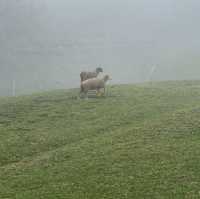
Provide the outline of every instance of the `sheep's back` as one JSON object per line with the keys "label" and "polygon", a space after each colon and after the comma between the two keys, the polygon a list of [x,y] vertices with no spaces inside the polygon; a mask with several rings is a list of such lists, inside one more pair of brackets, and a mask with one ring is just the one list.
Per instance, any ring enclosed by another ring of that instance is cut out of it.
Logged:
{"label": "sheep's back", "polygon": [[97,77],[97,73],[95,72],[88,72],[87,75],[88,80],[89,78],[93,78]]}

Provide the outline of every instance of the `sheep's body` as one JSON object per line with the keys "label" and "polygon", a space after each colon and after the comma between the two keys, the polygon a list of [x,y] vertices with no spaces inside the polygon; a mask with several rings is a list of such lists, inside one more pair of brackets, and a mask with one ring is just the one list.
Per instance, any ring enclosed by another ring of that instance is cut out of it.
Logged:
{"label": "sheep's body", "polygon": [[95,72],[81,72],[80,76],[81,78],[81,82],[82,82],[89,79],[94,78],[96,78],[97,77],[99,73]]}
{"label": "sheep's body", "polygon": [[99,93],[100,89],[104,89],[104,93],[105,91],[105,87],[106,83],[109,79],[109,76],[107,75],[105,76],[104,77],[100,79],[101,78],[94,78],[86,80],[81,83],[81,91],[79,92],[87,94],[89,90],[97,90]]}
{"label": "sheep's body", "polygon": [[93,79],[89,79],[83,82],[82,83],[81,85],[82,91],[87,92],[89,90],[98,90],[105,87],[105,82],[101,79],[95,78],[91,78]]}
{"label": "sheep's body", "polygon": [[80,76],[81,80],[81,82],[82,82],[89,79],[95,78],[100,74],[98,73],[103,72],[103,69],[101,68],[97,68],[96,71],[92,72],[87,72],[85,71],[81,72]]}

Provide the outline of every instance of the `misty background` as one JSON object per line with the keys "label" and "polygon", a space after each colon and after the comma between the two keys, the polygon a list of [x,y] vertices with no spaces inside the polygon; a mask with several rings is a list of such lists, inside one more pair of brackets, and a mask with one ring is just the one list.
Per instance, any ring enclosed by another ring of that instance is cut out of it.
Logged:
{"label": "misty background", "polygon": [[200,12],[200,0],[147,0],[0,0],[0,95],[11,95],[13,80],[15,81],[17,94],[28,93],[37,91],[50,89],[78,87],[80,81],[79,75],[81,70],[92,70],[100,66],[104,68],[104,71],[112,76],[112,84],[119,83],[133,83],[137,82],[148,81],[152,68],[156,66],[152,79],[156,81],[165,80],[199,79],[200,75],[200,58],[199,54],[200,50],[200,28],[199,24]]}

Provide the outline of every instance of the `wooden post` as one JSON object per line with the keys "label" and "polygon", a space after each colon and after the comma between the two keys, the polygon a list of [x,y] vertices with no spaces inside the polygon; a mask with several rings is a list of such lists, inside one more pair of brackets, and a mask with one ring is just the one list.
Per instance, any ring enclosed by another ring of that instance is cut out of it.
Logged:
{"label": "wooden post", "polygon": [[152,67],[150,72],[149,79],[150,83],[153,79],[152,78],[157,68],[157,65],[156,65]]}

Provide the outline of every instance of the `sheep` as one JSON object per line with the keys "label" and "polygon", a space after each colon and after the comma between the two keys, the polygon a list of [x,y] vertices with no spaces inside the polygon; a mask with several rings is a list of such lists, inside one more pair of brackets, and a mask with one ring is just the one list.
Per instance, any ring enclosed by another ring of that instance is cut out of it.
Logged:
{"label": "sheep", "polygon": [[89,90],[95,90],[99,93],[102,88],[104,89],[104,95],[105,93],[105,86],[107,81],[112,79],[108,76],[110,75],[106,75],[102,78],[94,78],[86,80],[82,82],[81,83],[80,90],[80,94],[84,93],[85,95],[87,94]]}
{"label": "sheep", "polygon": [[81,82],[82,82],[88,79],[95,78],[99,75],[99,73],[103,72],[103,69],[101,67],[97,67],[99,68],[95,68],[97,69],[93,72],[88,72],[84,71],[80,73]]}

